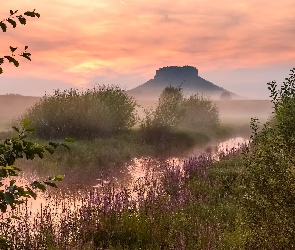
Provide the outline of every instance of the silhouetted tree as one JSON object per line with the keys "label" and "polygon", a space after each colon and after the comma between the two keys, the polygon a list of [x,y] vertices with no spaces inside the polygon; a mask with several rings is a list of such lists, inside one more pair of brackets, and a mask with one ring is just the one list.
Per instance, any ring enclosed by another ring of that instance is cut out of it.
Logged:
{"label": "silhouetted tree", "polygon": [[220,99],[221,100],[231,100],[232,98],[231,94],[227,91],[225,91],[221,94]]}

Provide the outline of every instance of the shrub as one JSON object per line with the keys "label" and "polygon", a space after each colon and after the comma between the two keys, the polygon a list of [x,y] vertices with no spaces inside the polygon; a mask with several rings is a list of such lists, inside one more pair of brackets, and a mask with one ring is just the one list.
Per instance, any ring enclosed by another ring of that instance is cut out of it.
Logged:
{"label": "shrub", "polygon": [[209,132],[215,129],[219,126],[219,112],[216,106],[212,104],[210,99],[200,95],[193,95],[188,98],[184,97],[181,87],[171,87],[166,87],[160,96],[158,106],[154,109],[146,110],[146,116],[141,125],[141,130],[145,141],[148,142],[157,143],[169,140],[177,130],[182,130],[192,132],[197,132],[196,135],[200,136],[200,132]]}
{"label": "shrub", "polygon": [[159,103],[155,111],[154,120],[155,124],[160,124],[165,127],[170,128],[177,126],[179,122],[183,115],[183,108],[184,98],[183,93],[181,87],[175,87],[169,86],[164,89],[159,98]]}
{"label": "shrub", "polygon": [[220,124],[218,107],[212,103],[210,99],[205,97],[201,95],[193,95],[184,101],[184,114],[182,118],[179,123],[179,127],[190,130],[196,130],[200,131],[216,129]]}
{"label": "shrub", "polygon": [[174,87],[170,86],[165,88],[159,97],[159,101],[158,105],[155,109],[145,110],[146,116],[144,120],[142,121],[140,126],[143,137],[144,140],[149,143],[157,143],[161,142],[166,141],[171,137],[171,130],[177,126],[183,114],[183,105],[184,99],[182,91],[180,87]]}
{"label": "shrub", "polygon": [[130,129],[137,122],[137,116],[135,110],[136,104],[135,100],[127,95],[125,91],[116,86],[98,86],[91,89],[79,92],[78,90],[72,89],[63,91],[55,90],[54,94],[45,96],[35,105],[26,112],[25,117],[30,120],[32,124],[36,129],[36,133],[38,137],[51,139],[63,137],[68,135],[79,138],[87,138],[95,136],[102,136],[111,135],[115,133]]}
{"label": "shrub", "polygon": [[292,69],[289,79],[288,77],[279,91],[275,82],[268,83],[271,94],[272,102],[274,105],[274,115],[275,122],[267,122],[259,133],[257,119],[253,119],[251,124],[253,131],[251,146],[244,158],[246,168],[245,193],[243,202],[245,210],[245,223],[248,229],[248,240],[247,244],[249,249],[295,249],[295,243],[295,175],[294,169],[295,159],[295,132],[294,128],[295,116],[295,69]]}

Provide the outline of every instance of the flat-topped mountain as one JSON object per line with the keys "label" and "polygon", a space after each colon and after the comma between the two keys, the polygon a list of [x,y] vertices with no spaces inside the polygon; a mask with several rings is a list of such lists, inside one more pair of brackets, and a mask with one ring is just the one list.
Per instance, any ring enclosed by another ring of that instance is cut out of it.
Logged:
{"label": "flat-topped mountain", "polygon": [[[211,97],[214,99],[219,99],[222,93],[226,91],[226,90],[202,78],[198,74],[198,69],[192,66],[185,66],[181,67],[177,66],[171,66],[165,67],[156,70],[156,74],[154,78],[139,86],[128,91],[128,94],[132,95],[137,99],[157,99],[159,95],[165,87],[170,86],[176,87],[181,86],[184,93],[193,94],[203,94]],[[234,96],[236,94],[230,93]]]}

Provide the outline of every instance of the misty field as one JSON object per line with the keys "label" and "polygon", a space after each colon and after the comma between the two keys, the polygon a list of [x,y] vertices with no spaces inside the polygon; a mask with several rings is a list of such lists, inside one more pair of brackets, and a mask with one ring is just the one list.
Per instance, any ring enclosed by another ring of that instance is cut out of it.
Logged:
{"label": "misty field", "polygon": [[[40,144],[50,141],[56,143],[71,136],[75,140],[68,145],[70,150],[65,147],[57,148],[54,154],[32,161],[23,160],[17,161],[24,171],[17,181],[24,183],[53,174],[61,174],[65,176],[58,189],[49,189],[44,193],[39,193],[36,201],[30,200],[13,210],[3,213],[0,225],[1,249],[291,249],[295,247],[294,236],[294,141],[294,85],[286,83],[282,89],[278,91],[275,83],[269,83],[273,101],[212,101],[206,97],[198,95],[184,96],[181,88],[167,87],[161,94],[157,103],[147,101],[139,103],[116,86],[99,86],[83,91],[74,90],[58,91],[37,100],[23,112],[8,107],[4,110],[12,116],[15,111],[15,117],[6,121],[10,126],[21,126],[24,120],[36,129],[25,138]],[[246,137],[245,143],[216,148],[217,143],[238,136]],[[14,132],[6,130],[1,133],[1,140],[13,136]],[[262,127],[254,116],[261,116]],[[140,171],[135,167],[131,165],[140,166]]]}

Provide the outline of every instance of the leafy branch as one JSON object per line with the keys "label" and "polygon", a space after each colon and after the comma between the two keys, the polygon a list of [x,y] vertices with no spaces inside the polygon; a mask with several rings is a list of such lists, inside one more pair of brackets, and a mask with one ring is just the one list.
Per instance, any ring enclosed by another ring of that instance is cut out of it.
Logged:
{"label": "leafy branch", "polygon": [[[17,20],[18,20],[20,24],[25,25],[26,23],[26,18],[23,16],[34,17],[40,17],[40,13],[35,12],[35,8],[33,11],[27,11],[22,15],[17,15],[15,14],[19,11],[18,10],[14,11],[10,10],[10,16],[7,18],[0,21],[0,27],[4,33],[5,32],[7,31],[7,25],[10,24],[14,29],[17,25]],[[15,67],[19,67],[19,62],[15,58],[16,55],[13,53],[19,48],[10,46],[10,49],[12,54],[11,55],[7,55],[3,57],[0,57],[0,74],[2,74],[3,70],[1,66],[4,62],[6,58],[9,63],[13,63]],[[31,53],[27,52],[28,46],[25,46],[24,50],[21,54],[17,54],[22,57],[23,57],[28,60],[31,61]]]}
{"label": "leafy branch", "polygon": [[[57,143],[51,142],[47,145],[41,145],[26,140],[27,136],[27,132],[34,131],[34,130],[30,125],[28,120],[24,120],[22,124],[22,128],[13,127],[14,130],[17,131],[18,135],[10,139],[6,139],[0,146],[0,188],[5,188],[0,190],[0,210],[5,213],[9,205],[13,209],[19,204],[24,202],[23,198],[32,198],[36,199],[36,190],[40,190],[44,192],[46,190],[46,186],[57,187],[55,182],[63,179],[63,175],[57,175],[49,178],[43,182],[35,181],[24,187],[15,185],[16,181],[15,179],[11,179],[9,183],[5,185],[2,181],[10,177],[16,177],[21,169],[15,166],[15,161],[20,158],[25,158],[28,160],[32,160],[36,157],[43,158],[45,153],[53,154],[58,147],[62,146],[69,149],[68,145],[64,143]],[[65,142],[71,142],[72,138],[67,138]]]}

